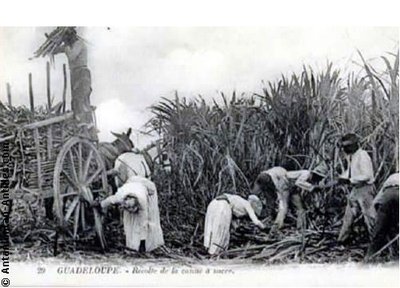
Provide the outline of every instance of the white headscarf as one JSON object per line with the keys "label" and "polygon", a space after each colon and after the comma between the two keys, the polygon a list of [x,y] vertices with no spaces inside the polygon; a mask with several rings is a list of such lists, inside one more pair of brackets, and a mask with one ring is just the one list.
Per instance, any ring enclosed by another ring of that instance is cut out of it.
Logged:
{"label": "white headscarf", "polygon": [[248,200],[256,215],[259,216],[261,214],[262,208],[262,203],[260,199],[256,196],[256,195],[252,194],[248,196]]}

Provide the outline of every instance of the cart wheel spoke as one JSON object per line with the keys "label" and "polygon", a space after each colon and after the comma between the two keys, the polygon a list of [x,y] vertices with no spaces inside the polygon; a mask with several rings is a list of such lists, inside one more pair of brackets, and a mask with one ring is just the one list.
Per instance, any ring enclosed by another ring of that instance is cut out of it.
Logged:
{"label": "cart wheel spoke", "polygon": [[73,234],[69,229],[67,232],[70,237],[73,238]]}
{"label": "cart wheel spoke", "polygon": [[102,222],[101,217],[99,213],[95,208],[93,211],[94,212],[95,228],[99,238],[102,248],[105,249],[106,245],[106,241],[104,236]]}
{"label": "cart wheel spoke", "polygon": [[79,201],[75,210],[74,217],[74,227],[73,238],[76,239],[77,237],[78,228],[79,224],[80,208],[81,204],[80,201]]}
{"label": "cart wheel spoke", "polygon": [[85,181],[86,185],[88,185],[92,183],[96,178],[97,177],[98,177],[103,170],[101,167],[99,168],[95,171],[93,175],[92,175]]}
{"label": "cart wheel spoke", "polygon": [[83,171],[82,179],[86,179],[86,178],[88,174],[89,169],[91,160],[92,160],[94,150],[90,150],[87,159],[86,159],[84,164]]}
{"label": "cart wheel spoke", "polygon": [[86,225],[85,210],[85,205],[81,205],[81,223],[83,231],[86,231]]}
{"label": "cart wheel spoke", "polygon": [[82,164],[83,159],[82,152],[82,143],[78,143],[78,156],[77,154],[78,160],[78,172],[79,180],[82,181],[83,177],[82,179],[83,173],[82,168],[83,168],[82,166],[83,162]]}
{"label": "cart wheel spoke", "polygon": [[76,189],[78,189],[78,185],[68,174],[64,169],[62,172],[62,173],[65,177],[70,186],[71,186]]}
{"label": "cart wheel spoke", "polygon": [[72,192],[68,192],[64,194],[63,194],[59,196],[63,198],[67,197],[74,196],[78,195],[78,192],[74,191]]}
{"label": "cart wheel spoke", "polygon": [[79,179],[77,173],[74,161],[72,151],[69,151],[69,156],[71,164],[71,168],[73,176],[77,184],[78,182],[79,184]]}
{"label": "cart wheel spoke", "polygon": [[66,212],[64,220],[66,221],[64,222],[68,222],[69,219],[79,202],[79,198],[80,197],[76,196],[71,203]]}

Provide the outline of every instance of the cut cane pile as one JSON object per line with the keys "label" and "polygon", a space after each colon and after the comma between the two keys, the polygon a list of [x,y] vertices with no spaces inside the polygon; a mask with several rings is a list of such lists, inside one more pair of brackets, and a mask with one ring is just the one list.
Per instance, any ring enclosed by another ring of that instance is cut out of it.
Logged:
{"label": "cut cane pile", "polygon": [[[7,143],[10,156],[8,159],[11,161],[8,180],[10,181],[10,192],[13,199],[10,220],[11,233],[15,238],[16,242],[21,242],[26,241],[33,237],[34,240],[38,234],[44,233],[43,240],[49,240],[54,233],[54,229],[50,230],[47,220],[44,215],[44,211],[43,202],[40,197],[39,193],[15,188],[21,185],[31,190],[37,189],[36,178],[29,175],[37,175],[37,156],[32,131],[28,130],[20,130],[24,125],[41,121],[57,116],[61,107],[61,103],[57,104],[50,110],[44,106],[36,106],[34,112],[24,106],[16,107],[4,104],[0,102],[0,146],[3,147],[4,143]],[[51,163],[42,163],[42,182],[51,185],[54,167]],[[46,140],[47,134],[43,133],[39,133],[39,145],[42,152],[47,150]]]}

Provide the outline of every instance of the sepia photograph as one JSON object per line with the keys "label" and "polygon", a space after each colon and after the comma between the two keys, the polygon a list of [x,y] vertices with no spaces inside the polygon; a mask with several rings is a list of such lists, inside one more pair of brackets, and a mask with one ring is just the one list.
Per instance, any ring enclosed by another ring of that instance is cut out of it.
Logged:
{"label": "sepia photograph", "polygon": [[[369,285],[391,287],[399,285],[399,27],[260,27],[31,26],[27,27],[0,27],[0,161],[2,286],[165,286],[215,286],[280,285],[284,282],[291,286]],[[372,272],[377,276],[371,283],[362,277]],[[318,280],[318,273],[324,274],[329,280]],[[342,270],[347,270],[348,280],[342,278]]]}

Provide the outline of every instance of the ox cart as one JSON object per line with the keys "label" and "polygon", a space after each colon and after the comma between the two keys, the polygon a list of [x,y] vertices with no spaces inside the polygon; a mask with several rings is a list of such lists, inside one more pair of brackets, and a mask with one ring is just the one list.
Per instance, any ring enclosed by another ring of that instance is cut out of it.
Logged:
{"label": "ox cart", "polygon": [[[46,206],[46,215],[51,218],[55,215],[56,227],[62,229],[63,234],[75,240],[83,238],[89,230],[95,231],[104,250],[106,246],[103,230],[101,215],[91,204],[95,199],[102,199],[112,193],[107,184],[107,177],[105,165],[98,148],[98,141],[87,137],[83,132],[81,124],[76,121],[72,112],[48,112],[45,119],[37,121],[35,117],[35,109],[31,109],[32,118],[24,124],[15,124],[5,133],[0,134],[0,145],[7,145],[11,147],[10,157],[13,183],[10,188],[11,199],[18,199],[26,201],[33,199],[39,199],[39,203]],[[3,106],[11,114],[13,108],[9,100],[9,106]],[[6,117],[2,117],[2,122],[7,121]],[[65,99],[63,104],[65,108]]]}

